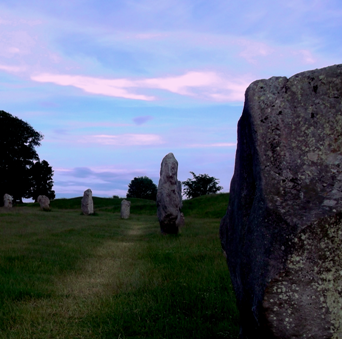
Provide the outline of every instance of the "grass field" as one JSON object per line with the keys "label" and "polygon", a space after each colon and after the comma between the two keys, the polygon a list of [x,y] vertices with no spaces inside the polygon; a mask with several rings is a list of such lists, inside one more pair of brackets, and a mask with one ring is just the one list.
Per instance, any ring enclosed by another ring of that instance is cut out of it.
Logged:
{"label": "grass field", "polygon": [[156,213],[155,202],[132,198],[131,217],[127,221],[119,218],[120,199],[94,198],[96,216],[84,216],[80,214],[80,198],[54,200],[51,205],[52,212],[43,212],[34,204],[9,210],[0,209],[0,338],[12,339],[39,338],[216,338],[236,338],[238,334],[238,316],[226,262],[221,252],[218,236],[219,219],[225,212],[229,196],[222,194],[184,201],[186,223],[179,236],[165,236],[160,234]]}

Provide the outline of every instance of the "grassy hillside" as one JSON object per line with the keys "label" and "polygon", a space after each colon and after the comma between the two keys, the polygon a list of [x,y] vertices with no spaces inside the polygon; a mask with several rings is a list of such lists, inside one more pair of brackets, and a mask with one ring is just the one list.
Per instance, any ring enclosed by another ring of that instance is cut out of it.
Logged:
{"label": "grassy hillside", "polygon": [[225,215],[227,208],[229,200],[229,193],[222,193],[220,194],[215,194],[202,196],[195,198],[183,201],[183,208],[182,210],[185,216],[201,217],[208,218],[221,218]]}
{"label": "grassy hillside", "polygon": [[[218,236],[219,219],[186,216],[186,225],[179,236],[166,236],[160,234],[154,202],[132,199],[132,207],[140,211],[154,209],[154,215],[132,214],[130,219],[122,221],[118,213],[113,213],[113,209],[120,206],[121,200],[94,198],[95,204],[100,209],[96,218],[79,214],[80,198],[70,199],[60,199],[52,202],[52,211],[48,213],[35,208],[23,207],[7,210],[0,207],[0,339],[35,339],[58,338],[62,339],[79,338],[87,339],[140,338],[176,339],[191,338],[238,338],[238,315],[228,269],[220,247]],[[195,199],[185,202],[189,214],[206,215],[217,210],[217,201],[224,198],[220,195]],[[211,209],[205,201],[216,204]]]}
{"label": "grassy hillside", "polygon": [[[202,218],[222,218],[226,211],[229,200],[229,193],[219,194],[207,195],[196,198],[183,201],[183,207],[182,211],[186,217],[192,216]],[[156,215],[156,203],[151,200],[132,198],[125,199],[131,201],[131,213],[133,214]],[[95,211],[102,211],[118,213],[120,212],[121,204],[122,199],[105,198],[93,197]],[[51,202],[51,209],[80,209],[82,196],[70,199],[57,199]],[[38,204],[28,204],[32,207],[38,207]]]}
{"label": "grassy hillside", "polygon": [[[131,201],[131,213],[135,214],[156,215],[156,202],[151,200],[132,198],[125,199]],[[94,207],[96,212],[102,211],[109,212],[120,213],[122,199],[120,199],[93,197]],[[82,197],[77,197],[70,199],[56,199],[52,201],[50,205],[52,209],[77,209],[81,210],[81,203]],[[37,204],[31,204],[32,207],[40,206]]]}

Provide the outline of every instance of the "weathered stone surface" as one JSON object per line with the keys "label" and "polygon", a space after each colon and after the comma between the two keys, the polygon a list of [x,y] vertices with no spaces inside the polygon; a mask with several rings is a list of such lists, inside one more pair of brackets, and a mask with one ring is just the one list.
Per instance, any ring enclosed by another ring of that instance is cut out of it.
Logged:
{"label": "weathered stone surface", "polygon": [[177,180],[178,163],[173,154],[174,153],[169,153],[162,160],[160,172],[160,177],[157,194],[157,214],[161,230],[162,233],[173,234],[177,234],[182,221],[180,210],[182,206],[181,186],[181,182]]}
{"label": "weathered stone surface", "polygon": [[93,214],[94,212],[94,207],[93,202],[92,193],[91,189],[88,189],[84,191],[84,194],[81,203],[81,207],[82,213],[86,215]]}
{"label": "weathered stone surface", "polygon": [[40,205],[41,210],[45,210],[46,211],[50,210],[50,201],[48,197],[44,195],[39,195],[37,199],[37,201]]}
{"label": "weathered stone surface", "polygon": [[8,208],[12,208],[13,204],[12,206],[13,197],[11,195],[7,194],[5,194],[4,197],[4,207]]}
{"label": "weathered stone surface", "polygon": [[131,202],[126,200],[122,200],[121,205],[121,218],[126,219],[128,219],[130,215],[130,210]]}
{"label": "weathered stone surface", "polygon": [[246,91],[244,110],[238,125],[238,142],[234,175],[231,183],[229,204],[226,216],[222,220],[220,228],[221,243],[225,251],[241,317],[241,338],[342,338],[342,136],[342,64],[297,74],[290,78],[278,77],[253,82]]}

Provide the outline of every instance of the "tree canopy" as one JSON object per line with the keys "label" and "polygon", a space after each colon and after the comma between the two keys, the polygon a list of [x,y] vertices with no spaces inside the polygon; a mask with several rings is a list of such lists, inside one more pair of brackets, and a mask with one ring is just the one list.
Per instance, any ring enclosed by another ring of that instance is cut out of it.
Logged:
{"label": "tree canopy", "polygon": [[182,182],[184,186],[184,190],[183,191],[187,198],[193,198],[198,197],[203,195],[212,194],[216,193],[223,189],[223,187],[219,186],[219,179],[212,177],[207,174],[201,174],[197,175],[193,172],[189,172],[192,174],[193,178],[189,178],[185,181]]}
{"label": "tree canopy", "polygon": [[55,192],[56,191],[52,190],[53,186],[53,172],[52,168],[46,160],[44,160],[35,162],[30,169],[30,174],[31,186],[30,195],[36,202],[39,195],[45,195],[52,201],[55,197]]}
{"label": "tree canopy", "polygon": [[129,188],[126,197],[129,198],[139,198],[152,200],[156,200],[157,191],[157,187],[153,182],[151,179],[146,176],[142,176],[144,177],[136,177],[132,180],[128,186]]}
{"label": "tree canopy", "polygon": [[5,193],[12,195],[15,202],[21,202],[23,198],[32,198],[32,169],[35,163],[39,162],[39,157],[36,151],[35,147],[40,146],[43,135],[36,131],[32,126],[20,119],[4,111],[0,111],[0,194],[0,200],[2,203],[2,198]]}

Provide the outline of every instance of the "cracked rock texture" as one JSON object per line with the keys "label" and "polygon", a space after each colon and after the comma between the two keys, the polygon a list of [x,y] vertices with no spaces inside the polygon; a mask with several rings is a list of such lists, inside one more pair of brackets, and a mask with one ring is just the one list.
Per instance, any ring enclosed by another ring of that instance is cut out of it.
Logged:
{"label": "cracked rock texture", "polygon": [[178,166],[178,162],[172,153],[168,153],[162,160],[160,172],[160,178],[157,193],[157,214],[161,230],[162,233],[171,234],[176,234],[179,232],[179,228],[184,224],[184,217],[181,213],[182,203],[182,197],[181,193],[182,187],[181,182],[177,180]]}
{"label": "cracked rock texture", "polygon": [[241,317],[240,338],[342,338],[342,65],[335,65],[326,68],[299,73],[290,78],[278,77],[253,82],[246,91],[244,109],[238,124],[238,142],[234,174],[231,184],[229,206],[220,226],[221,243],[226,255]]}

